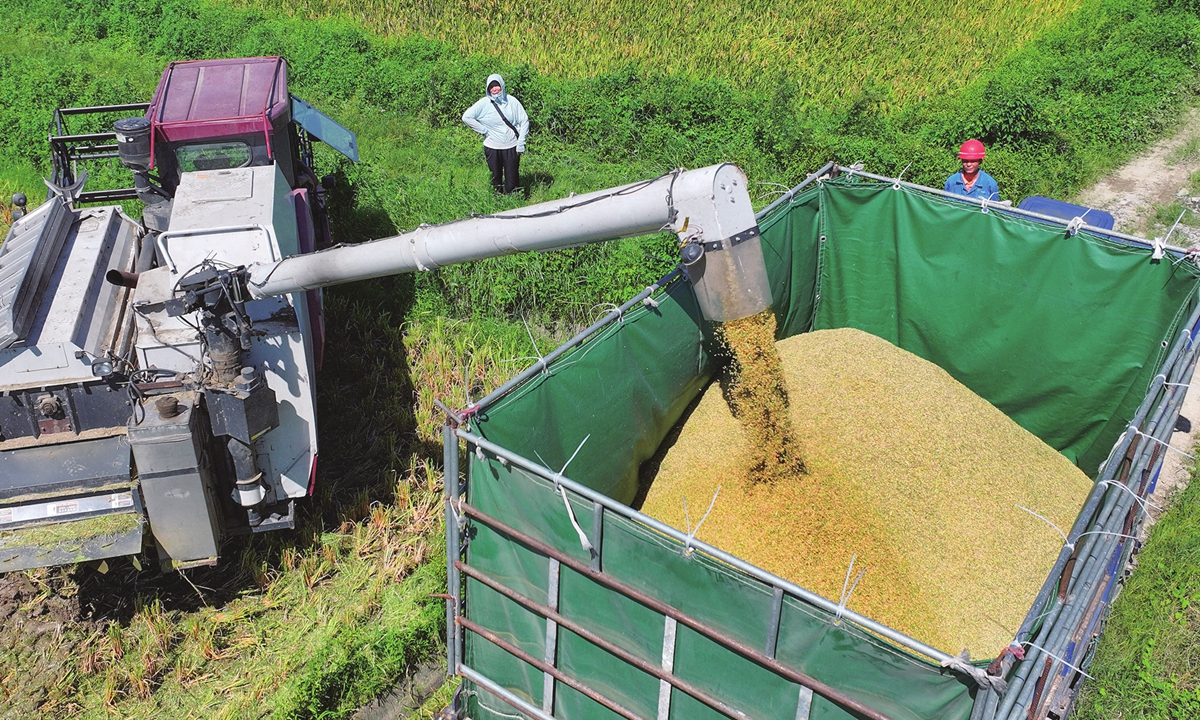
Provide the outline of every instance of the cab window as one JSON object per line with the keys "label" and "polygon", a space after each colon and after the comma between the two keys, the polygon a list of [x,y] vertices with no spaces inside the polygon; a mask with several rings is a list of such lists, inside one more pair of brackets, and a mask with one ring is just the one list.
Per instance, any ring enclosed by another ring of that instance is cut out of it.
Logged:
{"label": "cab window", "polygon": [[223,141],[209,143],[183,145],[176,148],[176,154],[180,171],[187,172],[236,168],[250,165],[252,158],[251,148],[246,142]]}

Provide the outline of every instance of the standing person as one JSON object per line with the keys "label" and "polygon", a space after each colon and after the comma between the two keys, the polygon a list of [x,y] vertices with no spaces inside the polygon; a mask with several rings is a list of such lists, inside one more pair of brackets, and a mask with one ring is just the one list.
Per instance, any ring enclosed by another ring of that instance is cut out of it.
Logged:
{"label": "standing person", "polygon": [[980,168],[986,154],[985,147],[979,140],[971,139],[962,144],[957,156],[962,161],[962,170],[949,177],[945,183],[945,191],[961,195],[992,201],[1000,201],[998,185],[994,178]]}
{"label": "standing person", "polygon": [[491,175],[491,184],[497,192],[511,193],[516,189],[519,177],[519,155],[525,151],[525,143],[529,128],[529,119],[521,103],[506,92],[503,78],[498,74],[492,74],[487,79],[485,86],[485,95],[464,112],[462,119],[467,126],[484,136],[484,153]]}

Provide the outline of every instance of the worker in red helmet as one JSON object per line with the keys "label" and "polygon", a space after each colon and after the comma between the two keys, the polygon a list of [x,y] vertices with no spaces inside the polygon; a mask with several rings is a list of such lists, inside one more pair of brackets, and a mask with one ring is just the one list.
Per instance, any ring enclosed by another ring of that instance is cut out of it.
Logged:
{"label": "worker in red helmet", "polygon": [[998,186],[994,178],[980,168],[986,153],[983,143],[975,139],[969,139],[961,145],[958,156],[962,163],[962,170],[949,177],[945,183],[945,191],[961,195],[992,201],[1000,201]]}

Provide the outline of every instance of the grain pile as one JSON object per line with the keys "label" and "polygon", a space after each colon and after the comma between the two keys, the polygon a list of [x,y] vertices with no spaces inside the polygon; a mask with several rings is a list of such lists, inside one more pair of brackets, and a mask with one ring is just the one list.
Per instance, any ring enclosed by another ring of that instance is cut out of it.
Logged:
{"label": "grain pile", "polygon": [[954,655],[965,646],[977,657],[995,656],[1011,639],[1060,548],[1061,538],[1041,521],[1015,507],[1023,504],[1068,529],[1092,484],[1070,462],[935,366],[878,338],[853,329],[806,333],[777,343],[789,394],[791,420],[809,472],[773,484],[753,483],[745,475],[747,438],[715,383],[705,393],[661,461],[641,509],[650,515],[686,531],[682,498],[686,498],[694,525],[720,485],[719,498],[697,537],[837,602],[852,553],[866,571],[848,607]]}
{"label": "grain pile", "polygon": [[768,309],[760,314],[721,324],[721,333],[732,354],[730,393],[730,404],[733,414],[742,425],[746,436],[745,473],[752,482],[772,482],[789,479],[805,471],[789,413],[787,387],[774,339],[776,324],[773,311]]}

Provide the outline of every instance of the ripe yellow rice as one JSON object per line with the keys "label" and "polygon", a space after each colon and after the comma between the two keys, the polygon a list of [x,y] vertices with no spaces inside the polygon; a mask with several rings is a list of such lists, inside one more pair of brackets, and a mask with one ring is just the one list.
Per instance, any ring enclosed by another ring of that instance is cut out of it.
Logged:
{"label": "ripe yellow rice", "polygon": [[641,510],[686,532],[684,497],[694,526],[720,486],[715,506],[697,537],[837,602],[852,554],[865,572],[847,607],[954,655],[965,646],[976,657],[993,657],[1010,642],[1062,544],[1055,530],[1016,506],[1034,509],[1065,530],[1071,526],[1092,482],[1066,459],[934,365],[869,334],[849,328],[802,334],[777,343],[786,381],[792,422],[808,471],[775,483],[754,483],[746,477],[746,437],[715,381],[696,405],[661,460]]}
{"label": "ripe yellow rice", "polygon": [[788,479],[805,472],[788,409],[787,387],[774,339],[776,323],[773,311],[769,310],[721,325],[721,335],[732,354],[731,381],[729,391],[730,409],[741,424],[746,434],[745,459],[747,463],[745,474],[753,482],[774,482],[780,479]]}

